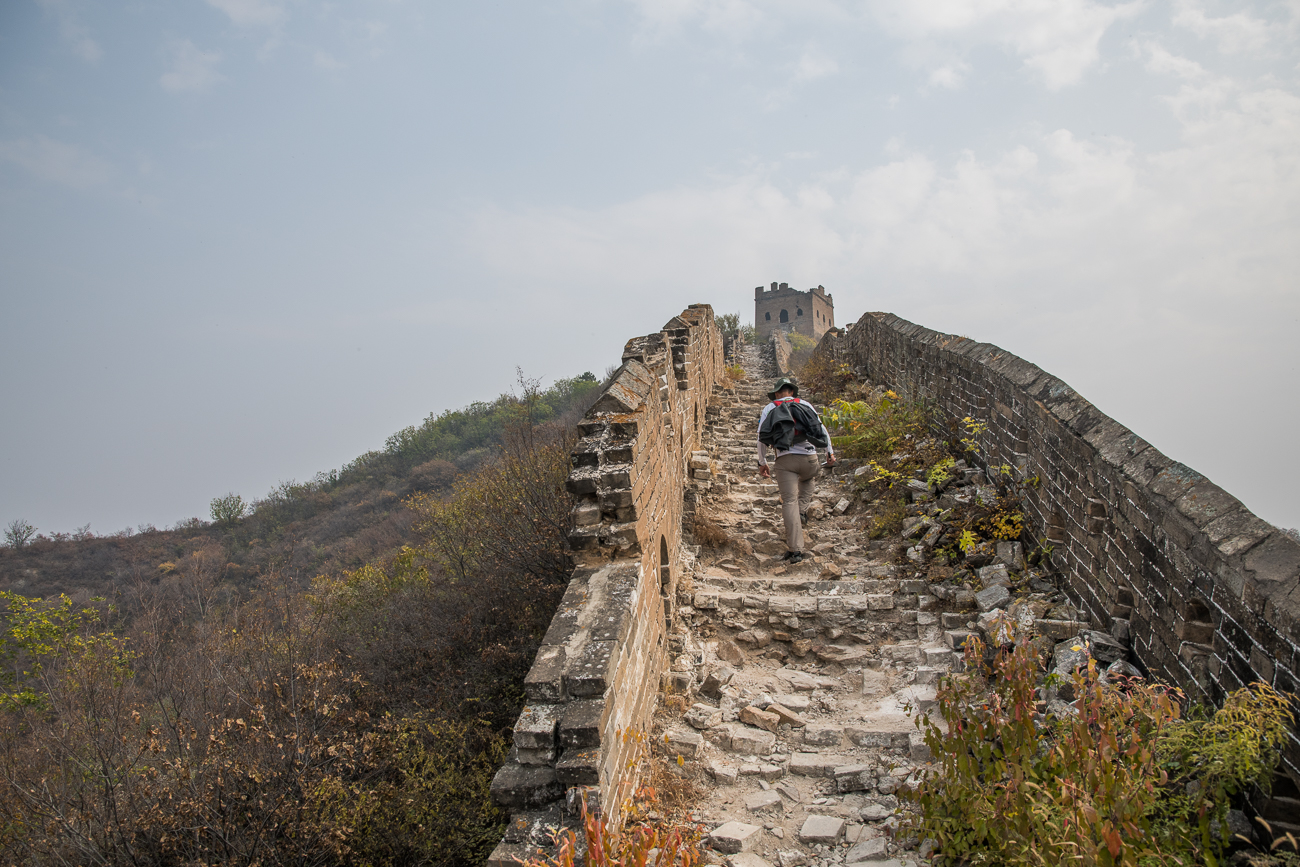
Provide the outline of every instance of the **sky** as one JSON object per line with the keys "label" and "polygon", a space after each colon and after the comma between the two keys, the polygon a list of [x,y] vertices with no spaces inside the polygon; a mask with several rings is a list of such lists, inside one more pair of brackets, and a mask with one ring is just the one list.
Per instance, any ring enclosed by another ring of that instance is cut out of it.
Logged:
{"label": "sky", "polygon": [[1003,347],[1051,372],[1169,456],[1199,470],[1280,527],[1300,526],[1300,388],[1300,1],[1225,4],[1211,0],[576,0],[456,3],[389,0],[3,0],[0,20],[0,524],[21,517],[45,532],[105,532],[207,516],[209,500],[233,491],[253,500],[282,482],[338,467],[426,416],[510,390],[518,369],[545,382],[617,364],[624,340],[656,330],[688,304],[703,302],[751,321],[754,287],[775,281],[832,292],[839,325],[876,310]]}

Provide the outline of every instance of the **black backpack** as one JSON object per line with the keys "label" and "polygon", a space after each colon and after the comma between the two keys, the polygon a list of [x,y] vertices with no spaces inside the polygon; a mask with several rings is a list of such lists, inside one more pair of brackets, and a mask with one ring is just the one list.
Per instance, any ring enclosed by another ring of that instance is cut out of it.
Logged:
{"label": "black backpack", "polygon": [[795,443],[808,442],[816,448],[827,448],[828,442],[824,435],[821,419],[811,405],[792,397],[774,401],[774,407],[764,419],[759,431],[759,442],[780,450],[789,450]]}

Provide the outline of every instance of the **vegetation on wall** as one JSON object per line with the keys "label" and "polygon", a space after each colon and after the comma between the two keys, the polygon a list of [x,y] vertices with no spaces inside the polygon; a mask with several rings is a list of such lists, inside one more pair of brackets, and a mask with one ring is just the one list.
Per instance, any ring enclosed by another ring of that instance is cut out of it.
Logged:
{"label": "vegetation on wall", "polygon": [[788,364],[790,370],[798,372],[802,375],[802,371],[813,355],[818,341],[792,329],[785,333],[791,348],[791,353]]}
{"label": "vegetation on wall", "polygon": [[920,809],[915,828],[937,844],[939,864],[1056,865],[1218,865],[1231,838],[1227,816],[1233,798],[1253,786],[1268,788],[1292,719],[1287,699],[1263,683],[1231,693],[1218,711],[1188,706],[1178,690],[1135,678],[1103,678],[1092,661],[1073,675],[1074,713],[1043,718],[1035,706],[1040,656],[1025,640],[990,657],[978,639],[971,639],[965,649],[966,674],[945,676],[938,691],[939,719],[916,718],[938,765],[912,795]]}

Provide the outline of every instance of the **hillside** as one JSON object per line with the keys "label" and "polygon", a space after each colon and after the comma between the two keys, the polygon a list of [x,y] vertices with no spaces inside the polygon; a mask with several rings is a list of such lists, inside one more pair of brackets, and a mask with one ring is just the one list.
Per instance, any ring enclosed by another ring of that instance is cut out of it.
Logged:
{"label": "hillside", "polygon": [[[21,549],[0,548],[0,589],[40,598],[65,593],[79,602],[94,596],[117,598],[127,586],[153,582],[188,559],[202,558],[228,593],[248,589],[256,576],[274,569],[303,587],[317,575],[334,575],[357,568],[413,541],[413,513],[402,504],[414,494],[446,494],[459,477],[477,468],[500,447],[507,420],[519,405],[519,395],[503,394],[495,399],[428,416],[422,424],[405,428],[388,437],[383,448],[362,455],[338,469],[320,473],[307,482],[282,481],[263,498],[253,500],[244,518],[223,524],[193,518],[167,529],[97,536],[92,533],[39,535]],[[589,372],[536,392],[537,422],[566,426],[581,417],[600,383]],[[522,391],[537,390],[537,383],[519,380]]]}
{"label": "hillside", "polygon": [[600,389],[595,377],[587,373],[543,390],[520,377],[521,393],[434,416],[389,438],[384,447],[305,484],[284,483],[240,517],[244,504],[230,496],[225,520],[115,537],[43,538],[0,556],[0,848],[11,863],[244,864],[470,865],[480,863],[502,834],[506,816],[489,798],[489,783],[509,748],[509,730],[522,705],[524,678],[568,581],[572,498],[565,490],[575,423]]}

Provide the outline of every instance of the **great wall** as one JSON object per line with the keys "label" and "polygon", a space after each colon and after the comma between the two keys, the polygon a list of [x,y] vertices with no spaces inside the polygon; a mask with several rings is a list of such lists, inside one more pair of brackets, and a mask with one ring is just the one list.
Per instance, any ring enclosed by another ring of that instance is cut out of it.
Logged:
{"label": "great wall", "polygon": [[[956,654],[987,606],[972,593],[929,584],[924,568],[930,518],[912,518],[905,524],[916,554],[906,565],[888,562],[856,525],[844,475],[819,479],[819,520],[808,529],[813,556],[798,566],[784,567],[776,486],[754,471],[754,428],[770,376],[788,362],[788,345],[777,328],[767,348],[725,346],[710,306],[694,304],[655,333],[627,341],[621,365],[582,422],[568,487],[575,497],[571,543],[577,568],[525,684],[528,703],[514,731],[514,750],[492,785],[494,799],[512,812],[512,824],[488,863],[502,866],[545,850],[551,828],[574,823],[580,809],[615,809],[635,788],[637,736],[657,727],[708,793],[696,815],[716,852],[732,854],[732,867],[914,863],[920,854],[890,838],[899,790],[929,758],[905,710],[932,706],[936,678],[960,662]],[[821,328],[817,352],[858,377],[930,404],[942,422],[973,417],[988,422],[983,454],[988,466],[1005,466],[1023,482],[1030,535],[1047,541],[1059,588],[1036,584],[1019,603],[1044,632],[1093,635],[1100,647],[1207,703],[1256,680],[1293,695],[1300,656],[1300,544],[1195,471],[1164,456],[1055,377],[996,346],[932,331],[886,313],[868,313],[846,329]],[[1300,826],[1300,741],[1292,733],[1272,799],[1259,807],[1279,829]],[[742,543],[743,555],[706,562],[684,536],[683,522],[705,507]],[[999,547],[990,574],[1026,569],[1019,544]],[[962,481],[977,491],[989,467],[969,466]],[[748,379],[734,384],[723,374],[729,360],[743,365]],[[1003,582],[982,574],[987,593],[1007,594]],[[686,697],[671,710],[659,705],[663,694]]]}

